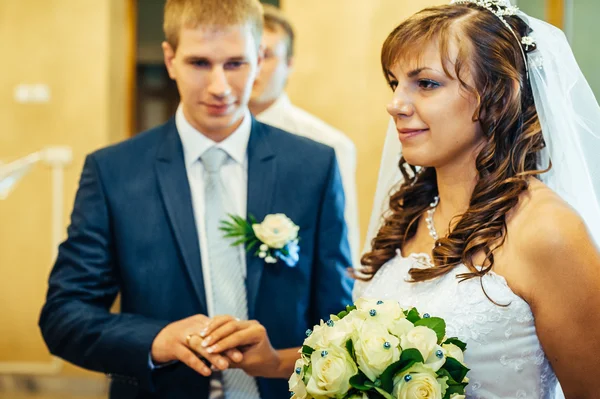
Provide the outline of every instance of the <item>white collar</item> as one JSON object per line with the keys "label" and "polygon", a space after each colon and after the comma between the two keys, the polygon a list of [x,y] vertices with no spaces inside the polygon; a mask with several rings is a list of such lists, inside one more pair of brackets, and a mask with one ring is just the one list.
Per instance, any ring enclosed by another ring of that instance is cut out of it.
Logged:
{"label": "white collar", "polygon": [[183,146],[185,165],[189,166],[196,162],[208,149],[214,146],[222,149],[235,161],[241,165],[245,163],[248,144],[252,125],[250,112],[246,110],[241,124],[231,135],[221,142],[217,143],[207,137],[202,133],[193,127],[185,118],[181,104],[180,103],[175,116],[175,122]]}
{"label": "white collar", "polygon": [[292,104],[289,98],[285,92],[283,92],[270,107],[265,110],[259,114],[258,119],[261,120],[276,120],[281,118],[285,110],[292,106]]}

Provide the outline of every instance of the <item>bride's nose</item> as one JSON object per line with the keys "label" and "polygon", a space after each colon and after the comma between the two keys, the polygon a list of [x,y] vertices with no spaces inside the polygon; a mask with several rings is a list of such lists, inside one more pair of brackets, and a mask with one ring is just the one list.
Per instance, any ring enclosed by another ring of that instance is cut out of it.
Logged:
{"label": "bride's nose", "polygon": [[393,117],[408,117],[414,115],[414,106],[411,101],[400,93],[394,93],[392,100],[387,106],[387,112]]}

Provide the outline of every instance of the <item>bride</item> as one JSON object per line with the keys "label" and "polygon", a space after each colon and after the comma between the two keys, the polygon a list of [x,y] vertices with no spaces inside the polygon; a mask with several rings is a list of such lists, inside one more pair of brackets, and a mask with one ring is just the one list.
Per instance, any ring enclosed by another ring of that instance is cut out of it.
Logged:
{"label": "bride", "polygon": [[[395,123],[397,137],[403,146],[399,166],[404,181],[389,197],[389,209],[363,260],[364,270],[354,295],[398,300],[403,307],[413,306],[448,320],[448,336],[458,336],[469,344],[464,358],[471,369],[467,398],[552,398],[556,384],[556,373],[567,397],[581,398],[597,396],[596,379],[590,372],[600,366],[600,314],[600,256],[581,216],[569,204],[569,180],[560,182],[557,192],[550,188],[564,176],[589,186],[587,164],[568,177],[561,162],[570,161],[561,152],[582,151],[578,164],[585,158],[585,149],[568,149],[581,135],[600,152],[599,130],[588,131],[579,126],[551,126],[552,118],[571,119],[578,110],[570,108],[565,93],[559,98],[543,98],[555,62],[543,46],[560,46],[556,31],[538,21],[530,24],[511,7],[498,7],[499,2],[459,3],[422,11],[397,27],[388,37],[382,49],[382,66],[394,94],[388,109]],[[598,211],[597,194],[593,188],[584,194],[590,196],[585,212]],[[546,108],[550,102],[562,102],[564,107]],[[547,163],[548,153],[553,151],[553,166]],[[544,185],[545,174],[557,169]],[[597,106],[592,96],[588,106]],[[600,168],[590,171],[600,175]]]}
{"label": "bride", "polygon": [[[600,370],[600,255],[593,241],[600,242],[600,212],[598,202],[600,182],[600,109],[574,59],[565,37],[558,29],[522,14],[503,0],[465,0],[421,11],[398,26],[386,39],[382,51],[382,67],[393,94],[388,110],[396,124],[384,151],[368,252],[363,256],[354,295],[398,300],[404,308],[415,306],[420,310],[446,319],[448,336],[456,336],[468,343],[465,360],[470,368],[467,398],[553,398],[558,378],[567,398],[597,398],[596,370]],[[284,375],[293,371],[294,351],[280,352],[272,350],[265,332],[255,323],[223,318],[214,322],[211,329],[216,352],[247,343],[240,366],[253,375],[280,376],[262,366],[267,365]],[[383,219],[380,204],[387,204]]]}

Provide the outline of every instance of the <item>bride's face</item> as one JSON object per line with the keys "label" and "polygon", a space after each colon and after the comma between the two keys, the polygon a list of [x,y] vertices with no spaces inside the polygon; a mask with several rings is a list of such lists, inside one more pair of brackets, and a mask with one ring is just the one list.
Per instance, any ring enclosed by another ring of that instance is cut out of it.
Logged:
{"label": "bride's face", "polygon": [[[438,44],[433,43],[421,53],[418,60],[404,57],[390,68],[389,80],[394,92],[391,103],[387,107],[389,113],[394,119],[402,147],[402,153],[408,163],[414,165],[440,168],[451,164],[462,163],[474,159],[484,139],[479,122],[472,120],[477,107],[477,101],[474,95],[463,88],[455,73],[454,61],[459,53],[455,45],[449,43],[449,61],[446,65],[449,77],[444,71]],[[473,78],[463,65],[461,73],[461,79],[471,87],[475,87]]]}

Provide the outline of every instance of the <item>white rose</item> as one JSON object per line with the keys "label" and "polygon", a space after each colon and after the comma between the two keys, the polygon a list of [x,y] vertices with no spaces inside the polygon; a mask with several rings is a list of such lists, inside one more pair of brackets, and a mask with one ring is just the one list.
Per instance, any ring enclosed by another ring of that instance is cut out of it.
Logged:
{"label": "white rose", "polygon": [[362,297],[355,302],[355,305],[360,312],[369,314],[373,320],[375,320],[382,324],[388,325],[393,320],[397,320],[405,317],[399,304],[397,301],[389,300],[381,300]]}
{"label": "white rose", "polygon": [[306,385],[307,393],[317,399],[337,396],[342,397],[351,387],[349,381],[351,377],[358,373],[358,368],[345,348],[331,347],[324,351],[314,351],[311,356],[312,372]]}
{"label": "white rose", "polygon": [[289,242],[297,239],[298,235],[299,227],[292,222],[288,217],[283,214],[272,214],[266,216],[262,223],[258,224],[253,224],[252,227],[255,234],[260,241],[272,248],[281,249]]}
{"label": "white rose", "polygon": [[446,360],[446,353],[440,345],[436,345],[430,355],[425,361],[424,366],[429,368],[433,371],[436,372],[445,364]]}
{"label": "white rose", "polygon": [[448,386],[446,382],[447,377],[437,378],[436,373],[421,364],[416,364],[397,376],[394,381],[394,397],[398,399],[442,399]]}
{"label": "white rose", "polygon": [[305,399],[307,395],[306,387],[304,381],[304,368],[307,364],[307,361],[303,358],[301,358],[296,361],[293,373],[288,382],[290,392],[293,392],[293,397],[297,399]]}
{"label": "white rose", "polygon": [[464,365],[464,354],[462,350],[457,346],[455,344],[449,343],[450,344],[446,344],[442,345],[442,347],[445,351],[447,356],[455,359]]}
{"label": "white rose", "polygon": [[431,329],[424,326],[417,326],[401,337],[400,344],[403,350],[409,349],[413,348],[419,350],[424,360],[428,359],[437,344],[437,334]]}
{"label": "white rose", "polygon": [[353,339],[354,347],[358,365],[363,372],[371,381],[375,381],[388,366],[399,360],[400,356],[399,343],[399,339],[388,332],[385,326],[370,320],[366,320],[363,324]]}
{"label": "white rose", "polygon": [[336,346],[345,348],[346,343],[353,335],[362,321],[354,316],[353,312],[342,319],[340,319],[332,315],[331,317],[332,327],[327,324],[327,327],[322,329],[323,337],[323,342],[325,342],[327,346]]}
{"label": "white rose", "polygon": [[395,336],[400,337],[406,334],[414,328],[414,324],[405,318],[400,318],[402,319],[392,321],[388,327],[388,331]]}
{"label": "white rose", "polygon": [[450,399],[466,399],[466,396],[465,395],[461,395],[456,393],[450,396]]}
{"label": "white rose", "polygon": [[316,350],[318,349],[327,347],[329,345],[325,339],[325,329],[328,327],[322,319],[319,325],[315,325],[312,330],[311,334],[304,340],[304,345],[308,346]]}

